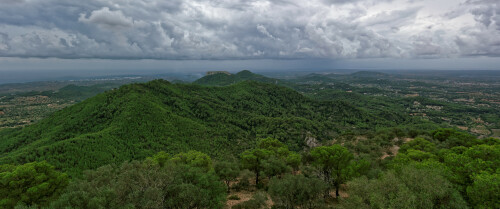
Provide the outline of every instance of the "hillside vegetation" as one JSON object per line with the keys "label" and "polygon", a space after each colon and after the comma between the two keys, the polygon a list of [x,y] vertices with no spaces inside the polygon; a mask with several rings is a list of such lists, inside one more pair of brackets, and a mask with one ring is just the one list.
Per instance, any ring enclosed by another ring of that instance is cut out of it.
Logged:
{"label": "hillside vegetation", "polygon": [[370,127],[396,125],[395,121],[390,121],[374,116],[369,113],[344,102],[314,101],[288,88],[263,83],[248,81],[225,87],[205,87],[194,85],[174,84],[161,80],[157,80],[148,83],[127,85],[116,90],[112,90],[66,108],[31,126],[20,129],[0,131],[0,162],[5,163],[11,162],[20,163],[45,160],[62,169],[71,173],[77,173],[83,169],[91,169],[110,163],[136,159],[143,159],[162,149],[174,153],[193,149],[209,153],[214,157],[233,155],[253,145],[256,139],[271,136],[281,140],[295,150],[300,150],[304,148],[306,137],[321,141],[329,139],[345,130],[358,129],[370,129]]}
{"label": "hillside vegetation", "polygon": [[[416,98],[380,97],[361,92],[378,92],[369,88],[352,86],[315,75],[308,76],[300,81],[278,83],[271,79],[245,71],[234,75],[217,74],[205,77],[192,84],[175,84],[162,80],[155,80],[147,83],[126,85],[97,95],[82,102],[65,108],[32,125],[21,128],[0,130],[0,208],[32,209],[45,208],[230,208],[235,209],[294,208],[419,208],[500,208],[500,139],[479,137],[460,131],[426,118],[407,114]],[[350,75],[357,79],[373,76],[371,72]],[[70,86],[60,92],[79,92],[78,87]],[[419,99],[418,103],[435,102],[430,99]]]}

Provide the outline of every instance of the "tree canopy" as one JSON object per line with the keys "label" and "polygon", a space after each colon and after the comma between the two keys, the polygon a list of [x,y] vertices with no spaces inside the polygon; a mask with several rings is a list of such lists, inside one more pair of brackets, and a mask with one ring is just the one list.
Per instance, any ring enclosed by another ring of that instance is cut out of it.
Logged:
{"label": "tree canopy", "polygon": [[[349,179],[353,175],[353,171],[352,166],[354,157],[352,153],[344,147],[339,145],[333,145],[331,146],[325,146],[317,147],[311,150],[312,163],[315,167],[319,169],[320,174],[323,179],[327,184],[331,184],[335,189],[337,198],[339,194],[340,185]],[[330,193],[328,189],[326,194]]]}
{"label": "tree canopy", "polygon": [[8,165],[0,165],[0,208],[14,208],[17,204],[30,205],[46,206],[57,197],[68,184],[69,180],[67,175],[54,169],[54,167],[46,162],[33,162],[18,166]]}

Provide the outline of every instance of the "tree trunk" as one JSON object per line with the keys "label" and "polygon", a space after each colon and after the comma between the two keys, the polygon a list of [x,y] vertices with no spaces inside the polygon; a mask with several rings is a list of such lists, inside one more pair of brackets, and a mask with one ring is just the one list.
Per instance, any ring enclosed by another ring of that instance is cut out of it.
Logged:
{"label": "tree trunk", "polygon": [[328,186],[325,192],[324,193],[324,199],[327,199],[330,195],[330,187],[331,189],[330,182],[330,175],[328,171],[326,170],[328,169],[325,169],[323,170],[324,180]]}
{"label": "tree trunk", "polygon": [[336,190],[336,198],[338,199],[340,195],[339,194],[339,189],[340,185],[337,183],[335,184]]}
{"label": "tree trunk", "polygon": [[230,181],[226,181],[227,189],[227,193],[230,193]]}
{"label": "tree trunk", "polygon": [[256,172],[256,179],[255,182],[257,188],[259,184],[259,173],[260,173],[257,169]]}

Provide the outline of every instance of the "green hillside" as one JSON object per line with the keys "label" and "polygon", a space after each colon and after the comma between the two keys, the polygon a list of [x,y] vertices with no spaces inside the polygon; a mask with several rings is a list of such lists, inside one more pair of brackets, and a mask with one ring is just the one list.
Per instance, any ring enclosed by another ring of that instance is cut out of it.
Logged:
{"label": "green hillside", "polygon": [[[232,76],[223,75],[207,76],[212,84],[176,84],[161,80],[127,85],[105,92],[57,112],[33,125],[15,129],[0,130],[0,208],[261,208],[265,206],[275,208],[392,208],[498,208],[498,194],[499,140],[492,138],[479,138],[451,128],[436,129],[447,125],[426,117],[413,117],[407,113],[418,104],[417,108],[440,105],[446,110],[445,103],[422,97],[388,97],[380,95],[370,87],[356,86],[315,75],[281,83],[268,78],[245,71]],[[69,86],[56,93],[66,97],[82,92],[76,96],[83,97],[98,89]],[[240,194],[252,194],[250,199],[242,199]],[[235,83],[224,86],[214,86],[215,83]]]}
{"label": "green hillside", "polygon": [[[294,79],[286,80],[274,79],[245,70],[236,74],[228,75],[223,73],[205,76],[192,83],[209,86],[228,86],[243,81],[256,81],[274,84],[290,88],[314,100],[321,101],[327,101],[343,105],[340,106],[355,106],[357,110],[375,120],[369,125],[372,129],[381,127],[385,128],[388,121],[391,121],[390,126],[396,126],[396,125],[417,123],[421,124],[426,122],[411,117],[406,111],[408,104],[396,98],[380,97],[376,97],[362,94],[366,88],[358,88],[328,77],[332,75],[311,74]],[[362,71],[347,76],[358,78],[357,77],[376,79],[374,76],[385,76],[386,74],[376,72]],[[361,121],[357,121],[355,126],[360,127],[367,128],[368,124]],[[347,110],[345,114],[351,114]],[[373,91],[373,88],[368,89]]]}
{"label": "green hillside", "polygon": [[329,139],[333,136],[350,129],[367,129],[381,125],[389,126],[398,124],[374,116],[345,102],[316,102],[290,89],[270,84],[248,81],[225,87],[205,87],[196,85],[174,84],[161,80],[157,80],[143,84],[133,84],[103,93],[57,112],[42,121],[22,129],[0,131],[0,163],[21,163],[45,160],[59,168],[73,173],[111,163],[135,159],[142,159],[161,150],[173,153],[190,150],[197,150],[209,153],[214,157],[233,155],[254,145],[256,139],[271,136],[279,139],[295,150],[303,149],[305,137],[313,137],[320,141]]}

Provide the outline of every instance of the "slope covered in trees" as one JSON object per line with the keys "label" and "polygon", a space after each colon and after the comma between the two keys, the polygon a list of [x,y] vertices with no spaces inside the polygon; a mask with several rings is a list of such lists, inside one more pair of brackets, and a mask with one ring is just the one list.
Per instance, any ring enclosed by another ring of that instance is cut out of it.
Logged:
{"label": "slope covered in trees", "polygon": [[[433,129],[440,125],[404,115],[404,104],[387,97],[376,97],[348,91],[350,85],[339,83],[346,89],[331,91],[320,86],[292,83],[291,87],[302,93],[268,82],[244,81],[222,87],[218,86],[190,84],[173,84],[160,79],[149,83],[128,85],[98,95],[74,106],[70,106],[35,124],[21,129],[7,129],[0,131],[0,208],[34,209],[39,208],[397,208],[499,208],[499,139],[478,137],[452,129]],[[307,83],[331,81],[313,75]],[[254,75],[243,72],[250,80]]]}
{"label": "slope covered in trees", "polygon": [[382,124],[386,126],[395,125],[394,121],[390,121],[375,117],[362,110],[343,102],[314,101],[288,88],[258,82],[248,81],[225,87],[205,87],[196,85],[174,84],[161,80],[157,80],[148,83],[127,85],[115,90],[109,91],[57,112],[36,124],[22,129],[4,130],[0,131],[0,163],[12,162],[19,163],[46,160],[55,166],[73,174],[85,169],[94,168],[110,163],[144,158],[162,150],[174,153],[193,149],[209,153],[214,157],[228,156],[254,145],[255,139],[271,136],[283,141],[293,150],[300,150],[305,146],[305,138],[313,138],[318,141],[326,140],[343,131],[355,128],[366,129]]}

